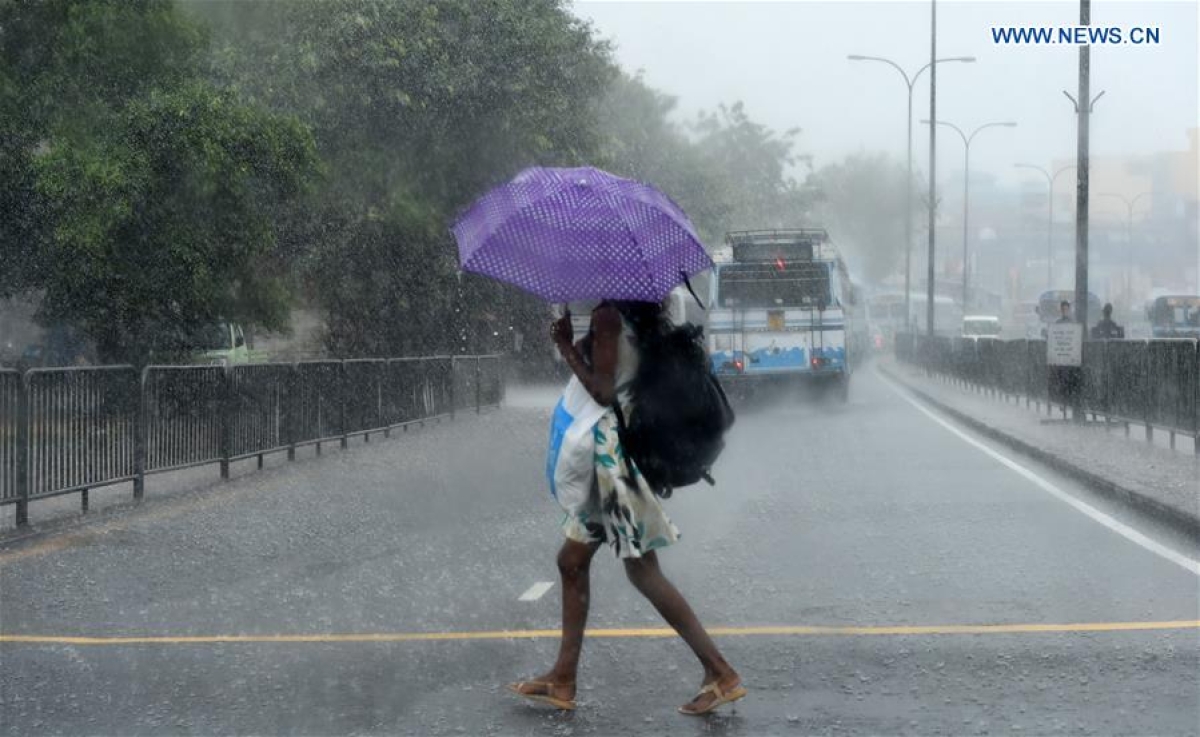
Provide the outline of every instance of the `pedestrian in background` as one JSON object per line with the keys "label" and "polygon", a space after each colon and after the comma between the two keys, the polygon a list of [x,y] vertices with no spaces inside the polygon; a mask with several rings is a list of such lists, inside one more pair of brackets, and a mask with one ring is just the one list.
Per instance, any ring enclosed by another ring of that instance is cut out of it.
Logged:
{"label": "pedestrian in background", "polygon": [[[1065,300],[1060,303],[1060,317],[1055,322],[1059,324],[1072,322],[1070,314],[1070,303]],[[1041,336],[1043,340],[1048,339],[1048,331],[1044,324],[1041,330]]]}
{"label": "pedestrian in background", "polygon": [[1113,308],[1111,303],[1106,303],[1102,310],[1103,317],[1092,329],[1091,338],[1097,340],[1101,340],[1124,339],[1124,329],[1111,318]]}
{"label": "pedestrian in background", "polygon": [[1072,322],[1071,311],[1071,306],[1069,301],[1063,300],[1060,304],[1060,317],[1056,322],[1060,324]]}

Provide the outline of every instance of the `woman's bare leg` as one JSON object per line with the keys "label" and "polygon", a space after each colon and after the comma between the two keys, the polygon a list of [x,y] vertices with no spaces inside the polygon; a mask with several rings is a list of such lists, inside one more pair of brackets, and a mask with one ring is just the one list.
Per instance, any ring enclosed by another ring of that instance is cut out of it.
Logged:
{"label": "woman's bare leg", "polygon": [[[740,680],[735,670],[728,664],[684,597],[662,572],[655,553],[651,551],[638,559],[625,559],[625,567],[628,578],[691,648],[704,668],[704,685],[715,681],[725,690],[736,687]],[[701,706],[717,698],[709,693],[692,701],[690,707]]]}
{"label": "woman's bare leg", "polygon": [[562,633],[558,656],[552,670],[534,680],[556,685],[550,688],[529,683],[519,689],[523,693],[546,694],[562,699],[570,700],[574,698],[576,678],[582,647],[589,606],[590,588],[590,563],[600,544],[596,543],[587,544],[567,539],[556,557],[562,583]]}
{"label": "woman's bare leg", "polygon": [[590,563],[599,545],[579,543],[573,540],[566,540],[558,555],[557,561],[562,583],[562,634],[558,657],[551,673],[555,675],[554,682],[574,684],[581,652],[589,606],[590,588]]}

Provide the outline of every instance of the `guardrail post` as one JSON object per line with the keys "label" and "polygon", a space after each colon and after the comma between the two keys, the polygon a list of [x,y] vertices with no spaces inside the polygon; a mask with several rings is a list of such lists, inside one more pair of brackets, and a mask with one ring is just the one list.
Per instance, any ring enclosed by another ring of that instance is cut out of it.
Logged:
{"label": "guardrail post", "polygon": [[28,525],[28,510],[30,491],[30,423],[28,374],[21,375],[18,397],[17,440],[17,461],[16,489],[18,497],[16,504],[16,526],[21,527]]}
{"label": "guardrail post", "polygon": [[225,367],[221,369],[219,384],[218,415],[219,419],[220,477],[224,480],[230,479],[230,459],[232,452],[232,424],[234,403],[233,396],[232,381],[229,368]]}
{"label": "guardrail post", "polygon": [[[386,429],[387,423],[384,410],[383,387],[386,375],[386,362],[377,362],[371,365],[375,368],[372,372],[374,392],[374,419],[372,423],[377,426],[381,425]],[[364,433],[364,440],[369,443],[370,437],[369,431]],[[385,429],[384,436],[386,438],[387,434]]]}
{"label": "guardrail post", "polygon": [[297,406],[299,402],[299,371],[298,364],[294,362],[289,365],[290,369],[287,373],[284,381],[285,387],[285,396],[282,407],[284,413],[283,424],[287,449],[287,461],[295,461],[296,451],[297,425],[299,413]]}
{"label": "guardrail post", "polygon": [[379,414],[384,430],[384,439],[390,438],[390,432],[394,415],[388,410],[395,406],[396,398],[393,383],[393,375],[390,359],[384,359],[381,367],[382,371],[379,386],[380,401],[379,406]]}
{"label": "guardrail post", "polygon": [[1142,371],[1139,379],[1142,388],[1141,407],[1140,414],[1144,424],[1146,442],[1153,442],[1153,417],[1152,406],[1153,398],[1152,394],[1154,385],[1151,373],[1154,369],[1153,355],[1150,342],[1143,342],[1143,350]]}
{"label": "guardrail post", "polygon": [[344,449],[348,448],[348,426],[347,397],[349,393],[348,371],[346,361],[343,360],[339,362],[339,379],[337,383],[337,395],[339,411],[341,435],[340,440],[340,447]]}
{"label": "guardrail post", "polygon": [[143,368],[138,374],[138,385],[135,395],[133,411],[134,419],[134,466],[133,497],[135,501],[140,501],[144,495],[145,480],[147,461],[147,445],[148,423],[146,393],[147,368]]}
{"label": "guardrail post", "polygon": [[482,357],[476,357],[475,362],[475,397],[476,413],[481,414],[481,399],[482,373],[481,371]]}
{"label": "guardrail post", "polygon": [[451,420],[456,419],[457,393],[457,375],[458,357],[452,356],[450,367],[449,393],[450,415]]}
{"label": "guardrail post", "polygon": [[[363,442],[369,444],[370,440],[370,431],[372,423],[368,417],[363,417]],[[376,408],[378,408],[378,388],[377,384],[373,384],[370,388],[372,388],[376,399]],[[366,413],[361,411],[360,408],[359,415],[365,415]]]}

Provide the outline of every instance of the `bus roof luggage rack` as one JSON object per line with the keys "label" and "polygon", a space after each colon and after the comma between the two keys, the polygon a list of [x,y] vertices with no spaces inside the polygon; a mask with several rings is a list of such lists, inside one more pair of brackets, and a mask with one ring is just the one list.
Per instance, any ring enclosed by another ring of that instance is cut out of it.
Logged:
{"label": "bus roof luggage rack", "polygon": [[734,261],[744,263],[786,261],[813,261],[815,256],[821,252],[821,245],[828,243],[829,238],[827,232],[821,228],[744,231],[727,232],[726,241],[731,248]]}
{"label": "bus roof luggage rack", "polygon": [[783,245],[801,242],[818,243],[828,242],[829,238],[827,231],[822,228],[798,228],[791,229],[732,231],[726,234],[726,243],[732,246],[743,245]]}

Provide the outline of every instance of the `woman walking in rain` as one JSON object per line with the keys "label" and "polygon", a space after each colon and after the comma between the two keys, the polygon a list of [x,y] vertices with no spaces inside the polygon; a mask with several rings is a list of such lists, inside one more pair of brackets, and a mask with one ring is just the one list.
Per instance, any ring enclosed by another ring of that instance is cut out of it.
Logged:
{"label": "woman walking in rain", "polygon": [[[628,578],[690,646],[705,670],[700,693],[679,710],[692,716],[707,713],[746,694],[739,677],[722,656],[684,598],[660,571],[656,551],[679,538],[649,483],[621,446],[617,424],[637,411],[630,390],[641,356],[640,346],[656,349],[675,344],[664,339],[656,344],[664,318],[661,303],[674,287],[714,265],[689,219],[671,199],[647,184],[589,167],[563,168],[531,167],[477,199],[452,226],[462,269],[512,284],[551,303],[607,298],[592,314],[589,336],[575,345],[569,315],[552,323],[552,338],[575,376],[563,399],[583,399],[583,415],[567,412],[563,401],[556,410],[554,430],[559,441],[570,435],[572,443],[560,442],[550,476],[556,499],[568,488],[572,496],[563,526],[566,539],[557,557],[563,588],[563,620],[559,656],[550,671],[536,678],[508,685],[517,695],[568,710],[575,708],[576,679],[589,603],[589,570],[594,553],[606,542],[624,562]],[[709,415],[710,422],[688,422],[695,426],[724,431],[733,418]],[[560,485],[557,470],[569,469],[574,483]],[[651,417],[654,404],[644,399],[642,414],[632,422]],[[697,482],[694,474],[676,479],[663,488]],[[557,424],[560,413],[573,418],[561,435]],[[709,443],[706,452],[711,462],[720,448]],[[655,438],[682,439],[673,432]],[[668,389],[692,388],[681,381]],[[647,369],[666,365],[656,359]],[[648,396],[667,396],[657,389]],[[643,458],[647,471],[654,464]],[[565,452],[572,462],[560,461]],[[702,460],[697,452],[689,461]]]}
{"label": "woman walking in rain", "polygon": [[629,418],[636,411],[630,389],[640,361],[638,346],[660,335],[665,316],[660,303],[605,301],[592,312],[590,335],[575,345],[569,314],[555,321],[550,330],[555,344],[577,379],[600,406],[608,408],[593,429],[595,480],[586,503],[566,516],[562,527],[566,538],[556,558],[562,581],[562,633],[557,660],[549,671],[537,678],[508,685],[516,695],[567,710],[575,709],[576,680],[589,604],[589,574],[592,558],[601,545],[608,543],[623,562],[628,579],[688,644],[705,671],[698,695],[678,710],[685,715],[701,715],[747,695],[736,671],[728,664],[683,596],[661,572],[656,551],[675,542],[680,534],[665,513],[657,495],[621,448],[614,402],[619,402],[623,418]]}

